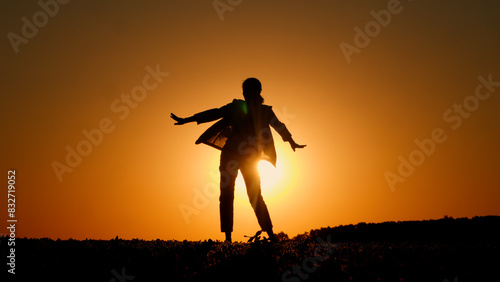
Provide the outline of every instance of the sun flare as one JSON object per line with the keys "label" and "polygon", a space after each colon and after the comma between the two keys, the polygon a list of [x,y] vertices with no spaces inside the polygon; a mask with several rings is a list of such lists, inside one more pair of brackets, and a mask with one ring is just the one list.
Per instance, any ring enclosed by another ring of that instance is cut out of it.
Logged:
{"label": "sun flare", "polygon": [[[258,164],[258,168],[261,181],[261,188],[262,194],[266,203],[274,202],[287,193],[291,188],[295,178],[295,167],[292,154],[287,150],[280,145],[277,146],[278,158],[275,168],[271,163],[262,160]],[[248,197],[246,193],[246,186],[240,173],[236,180],[235,200],[246,203],[248,202]]]}
{"label": "sun flare", "polygon": [[266,161],[260,161],[258,164],[258,168],[261,179],[261,190],[266,193],[279,185],[283,174],[283,166],[275,167],[270,163]]}

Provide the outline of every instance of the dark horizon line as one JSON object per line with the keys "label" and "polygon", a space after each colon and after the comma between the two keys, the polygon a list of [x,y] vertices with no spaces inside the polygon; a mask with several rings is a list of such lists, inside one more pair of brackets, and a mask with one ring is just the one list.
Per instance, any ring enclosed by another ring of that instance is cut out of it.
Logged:
{"label": "dark horizon line", "polygon": [[[324,227],[321,227],[300,233],[295,236],[290,238],[291,239],[306,235],[312,233],[316,232],[320,232],[325,229],[330,230],[340,229],[349,227],[374,226],[380,226],[386,224],[400,224],[423,223],[428,222],[449,221],[470,220],[468,221],[483,219],[488,219],[492,221],[496,220],[499,225],[499,231],[500,229],[500,215],[491,215],[467,217],[460,217],[454,218],[450,216],[445,215],[443,218],[433,219],[412,220],[396,221],[370,222],[359,222],[355,224],[339,225],[332,227],[328,226]],[[167,240],[158,238],[154,239],[138,239],[140,238],[125,239],[121,238],[117,235],[115,238],[107,239],[94,239],[90,238],[80,239],[74,239],[71,237],[67,239],[54,238],[48,237],[16,237],[16,239],[29,240],[40,240],[65,241],[110,241],[114,240],[133,241],[179,241],[177,242],[190,241],[186,239],[182,240],[172,239],[167,239]],[[1,234],[0,239],[9,238],[8,234]],[[196,240],[199,241],[209,241],[207,240],[217,241],[210,238],[206,238],[205,240]],[[277,234],[281,233],[286,234],[282,231],[278,231]]]}

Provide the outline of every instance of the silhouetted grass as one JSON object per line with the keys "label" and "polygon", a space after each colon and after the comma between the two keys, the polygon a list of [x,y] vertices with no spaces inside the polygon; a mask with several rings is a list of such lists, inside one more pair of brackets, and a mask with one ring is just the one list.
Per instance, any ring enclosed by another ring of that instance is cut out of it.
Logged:
{"label": "silhouetted grass", "polygon": [[[431,221],[349,225],[314,230],[276,244],[261,241],[254,243],[227,243],[209,240],[205,241],[123,240],[118,238],[111,240],[86,240],[16,239],[16,277],[18,281],[216,281],[440,281],[476,281],[499,281],[500,277],[496,269],[500,264],[500,235],[500,217],[477,217],[472,219],[446,219]],[[2,248],[2,258],[7,257],[6,248]]]}

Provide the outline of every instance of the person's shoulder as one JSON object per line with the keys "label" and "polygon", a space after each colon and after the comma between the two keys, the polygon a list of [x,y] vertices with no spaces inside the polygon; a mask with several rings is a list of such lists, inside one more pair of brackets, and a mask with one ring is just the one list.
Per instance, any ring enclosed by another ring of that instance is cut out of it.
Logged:
{"label": "person's shoulder", "polygon": [[237,99],[233,99],[233,100],[229,105],[234,108],[239,109],[244,108],[246,107],[246,103],[245,100]]}
{"label": "person's shoulder", "polygon": [[226,112],[235,112],[245,107],[245,101],[243,100],[237,99],[233,99],[233,101],[225,105],[222,109]]}
{"label": "person's shoulder", "polygon": [[230,103],[233,104],[238,104],[245,103],[245,101],[240,99],[232,99],[234,100]]}
{"label": "person's shoulder", "polygon": [[230,107],[229,108],[240,105],[245,102],[244,101],[244,100],[237,99],[233,99],[233,101],[223,106],[226,108]]}
{"label": "person's shoulder", "polygon": [[262,108],[263,107],[265,111],[270,112],[272,112],[272,106],[264,104],[262,104]]}

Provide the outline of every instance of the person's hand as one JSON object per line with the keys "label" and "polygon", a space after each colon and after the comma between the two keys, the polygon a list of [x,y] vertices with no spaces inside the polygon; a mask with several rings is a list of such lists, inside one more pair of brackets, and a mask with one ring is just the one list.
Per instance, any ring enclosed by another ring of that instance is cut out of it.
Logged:
{"label": "person's hand", "polygon": [[186,123],[185,119],[183,118],[181,118],[172,113],[171,114],[171,118],[175,120],[176,121],[175,125],[182,125]]}
{"label": "person's hand", "polygon": [[290,143],[291,147],[293,150],[294,151],[298,148],[303,148],[307,146],[305,145],[300,145],[293,141],[291,142]]}

